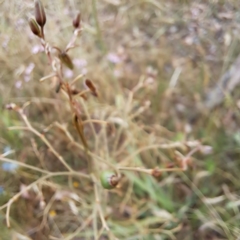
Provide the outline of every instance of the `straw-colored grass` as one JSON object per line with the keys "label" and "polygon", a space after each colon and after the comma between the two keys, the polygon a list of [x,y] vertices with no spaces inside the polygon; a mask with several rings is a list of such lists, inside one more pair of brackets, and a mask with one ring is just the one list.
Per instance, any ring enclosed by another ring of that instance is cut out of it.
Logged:
{"label": "straw-colored grass", "polygon": [[[209,112],[204,105],[204,97],[208,89],[215,84],[239,53],[239,12],[237,1],[164,1],[150,0],[120,1],[116,0],[66,1],[42,1],[46,12],[45,40],[51,45],[63,49],[68,44],[73,32],[72,20],[79,9],[82,19],[82,30],[76,41],[77,47],[67,52],[74,64],[73,71],[63,65],[63,80],[80,91],[84,90],[84,81],[89,78],[97,88],[98,98],[91,95],[90,90],[85,91],[88,100],[75,96],[73,102],[69,101],[70,96],[64,87],[56,94],[57,79],[53,76],[53,69],[41,45],[40,39],[33,35],[28,25],[28,17],[34,15],[34,1],[12,1],[0,2],[0,40],[1,44],[0,59],[0,102],[2,106],[0,122],[0,218],[0,239],[70,239],[106,239],[143,240],[178,239],[184,240],[197,239],[238,239],[240,234],[239,213],[239,146],[240,142],[239,121],[239,95],[237,90],[219,107]],[[110,190],[103,188],[100,178],[103,171],[112,171],[120,179],[117,187]],[[73,123],[74,108],[76,104],[80,114],[84,137],[88,145],[87,151]],[[57,52],[53,50],[53,55],[57,60]]]}

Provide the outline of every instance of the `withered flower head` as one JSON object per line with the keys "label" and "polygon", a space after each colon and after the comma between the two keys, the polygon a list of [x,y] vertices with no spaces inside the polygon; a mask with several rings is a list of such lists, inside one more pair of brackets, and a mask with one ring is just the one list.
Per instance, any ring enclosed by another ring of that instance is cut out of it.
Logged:
{"label": "withered flower head", "polygon": [[46,17],[45,13],[44,8],[40,0],[35,0],[35,18],[38,24],[43,28],[46,22]]}
{"label": "withered flower head", "polygon": [[81,20],[81,16],[80,12],[78,12],[75,18],[74,18],[72,23],[74,28],[79,28],[82,26],[80,24]]}
{"label": "withered flower head", "polygon": [[40,28],[36,21],[33,17],[30,17],[28,21],[30,27],[32,32],[34,33],[32,34],[38,35],[36,36],[41,37],[41,33]]}

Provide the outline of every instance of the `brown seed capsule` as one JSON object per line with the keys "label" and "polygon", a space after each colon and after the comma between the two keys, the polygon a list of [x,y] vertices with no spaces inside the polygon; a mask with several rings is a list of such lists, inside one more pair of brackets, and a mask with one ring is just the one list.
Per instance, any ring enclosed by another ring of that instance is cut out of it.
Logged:
{"label": "brown seed capsule", "polygon": [[96,97],[98,97],[98,94],[96,88],[92,82],[91,80],[87,79],[85,81],[85,86],[86,84],[87,88],[89,88],[92,94]]}
{"label": "brown seed capsule", "polygon": [[74,28],[80,28],[81,27],[80,23],[81,19],[81,15],[79,11],[78,13],[75,18],[74,18],[72,23]]}
{"label": "brown seed capsule", "polygon": [[35,0],[35,18],[38,24],[43,28],[46,22],[46,17],[45,13],[44,8],[40,0]]}
{"label": "brown seed capsule", "polygon": [[36,21],[33,17],[30,17],[28,21],[30,27],[32,32],[34,33],[32,34],[38,35],[36,36],[41,37],[41,31],[39,26]]}
{"label": "brown seed capsule", "polygon": [[156,178],[157,178],[157,179],[161,177],[162,173],[163,172],[159,171],[159,170],[157,167],[153,169],[151,175]]}
{"label": "brown seed capsule", "polygon": [[60,58],[61,62],[65,64],[68,68],[73,69],[74,67],[71,59],[66,52],[61,52],[59,55],[59,60]]}
{"label": "brown seed capsule", "polygon": [[88,146],[84,133],[83,123],[81,119],[76,115],[74,115],[73,121],[76,128],[83,144],[86,152],[87,150],[88,152]]}
{"label": "brown seed capsule", "polygon": [[60,90],[62,86],[62,83],[59,81],[56,86],[55,92],[58,93],[59,93]]}

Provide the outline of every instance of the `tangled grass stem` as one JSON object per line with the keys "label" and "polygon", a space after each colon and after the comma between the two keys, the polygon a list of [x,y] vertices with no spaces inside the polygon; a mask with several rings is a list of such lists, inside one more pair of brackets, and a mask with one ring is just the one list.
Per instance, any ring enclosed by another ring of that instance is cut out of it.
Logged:
{"label": "tangled grass stem", "polygon": [[84,178],[91,180],[90,176],[89,175],[78,172],[73,171],[71,172],[55,172],[49,173],[35,181],[27,186],[19,192],[12,197],[8,202],[0,207],[0,211],[6,208],[7,208],[6,215],[6,222],[8,227],[10,227],[10,213],[11,205],[23,194],[32,188],[32,187],[41,182],[52,177],[61,176],[76,176]]}
{"label": "tangled grass stem", "polygon": [[29,121],[26,115],[25,114],[22,109],[18,109],[18,111],[23,120],[27,127],[18,126],[20,127],[15,126],[11,128],[8,129],[13,130],[19,129],[22,130],[27,130],[33,133],[37,136],[47,145],[50,150],[59,160],[70,172],[74,172],[74,170],[69,166],[61,155],[56,151],[52,145],[43,134],[42,134],[33,127],[32,126]]}

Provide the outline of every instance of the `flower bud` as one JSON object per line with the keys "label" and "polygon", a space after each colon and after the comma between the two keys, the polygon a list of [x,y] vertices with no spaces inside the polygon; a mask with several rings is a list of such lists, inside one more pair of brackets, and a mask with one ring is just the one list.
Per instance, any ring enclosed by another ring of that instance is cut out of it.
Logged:
{"label": "flower bud", "polygon": [[46,22],[46,17],[45,13],[44,8],[40,0],[35,0],[35,18],[38,24],[43,28]]}
{"label": "flower bud", "polygon": [[115,173],[111,171],[103,171],[100,176],[101,183],[103,187],[103,188],[108,189],[112,189],[116,187],[119,182],[119,177],[117,177]]}
{"label": "flower bud", "polygon": [[41,31],[39,26],[36,21],[32,16],[31,18],[29,18],[28,22],[32,32],[34,33],[32,34],[38,35],[36,36],[41,37]]}
{"label": "flower bud", "polygon": [[75,18],[74,18],[72,23],[74,28],[80,28],[81,27],[80,23],[81,19],[81,15],[79,11],[78,13]]}
{"label": "flower bud", "polygon": [[74,67],[71,59],[66,52],[61,52],[59,55],[59,60],[60,58],[61,62],[65,64],[68,68],[73,69]]}

